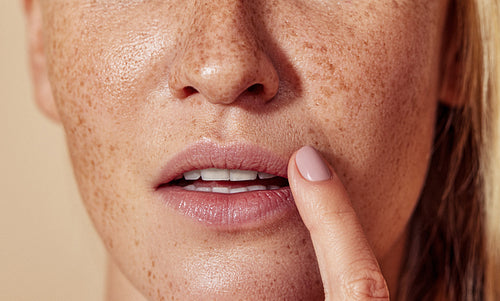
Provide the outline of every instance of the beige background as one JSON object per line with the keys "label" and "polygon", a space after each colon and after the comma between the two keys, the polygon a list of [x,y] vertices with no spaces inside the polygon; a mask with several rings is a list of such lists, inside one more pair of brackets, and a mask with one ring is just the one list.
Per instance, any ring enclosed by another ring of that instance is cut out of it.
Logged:
{"label": "beige background", "polygon": [[32,89],[30,83],[24,29],[25,29],[20,0],[0,0],[0,176],[0,300],[35,300],[40,301],[51,300],[102,300],[104,275],[104,251],[81,205],[73,178],[64,142],[64,134],[60,127],[47,119],[38,112],[32,99]]}

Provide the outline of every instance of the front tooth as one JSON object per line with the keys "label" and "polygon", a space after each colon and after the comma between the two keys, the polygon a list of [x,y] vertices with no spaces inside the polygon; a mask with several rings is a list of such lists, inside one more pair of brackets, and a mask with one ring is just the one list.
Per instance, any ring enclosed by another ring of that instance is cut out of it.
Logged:
{"label": "front tooth", "polygon": [[247,187],[248,191],[266,190],[266,186],[262,185],[251,185],[253,186],[249,186]]}
{"label": "front tooth", "polygon": [[200,170],[192,170],[194,171],[185,172],[183,175],[185,180],[198,180],[200,178],[201,174]]}
{"label": "front tooth", "polygon": [[198,187],[197,186],[196,191],[203,192],[212,192],[212,188],[208,187]]}
{"label": "front tooth", "polygon": [[230,179],[230,173],[228,169],[223,169],[211,168],[209,169],[205,169],[201,170],[201,176],[202,180],[207,181],[226,181]]}
{"label": "front tooth", "polygon": [[189,185],[182,187],[186,190],[191,191],[195,191],[196,189],[197,188],[193,185]]}
{"label": "front tooth", "polygon": [[268,179],[276,177],[275,175],[270,174],[262,172],[259,172],[258,175],[259,179]]}
{"label": "front tooth", "polygon": [[234,169],[230,170],[230,181],[248,181],[255,180],[257,177],[257,173],[256,171],[246,170],[241,170]]}
{"label": "front tooth", "polygon": [[229,188],[227,187],[213,187],[212,190],[212,192],[217,193],[223,193],[228,194],[229,192]]}
{"label": "front tooth", "polygon": [[247,192],[248,191],[247,187],[240,187],[238,188],[234,188],[230,189],[230,193],[232,194],[237,193]]}

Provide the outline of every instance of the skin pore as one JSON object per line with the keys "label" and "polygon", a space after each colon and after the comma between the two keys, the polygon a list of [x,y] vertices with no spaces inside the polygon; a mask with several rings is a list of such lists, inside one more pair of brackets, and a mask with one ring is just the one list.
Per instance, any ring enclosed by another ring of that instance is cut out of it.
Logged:
{"label": "skin pore", "polygon": [[267,1],[138,1],[47,0],[27,2],[33,67],[36,74],[46,74],[35,79],[38,100],[44,110],[60,121],[65,131],[75,173],[84,204],[110,255],[109,300],[204,300],[208,299],[303,300],[322,300],[324,295],[316,256],[309,233],[298,213],[294,212],[263,226],[239,231],[220,231],[205,227],[165,206],[154,196],[154,185],[164,165],[187,146],[200,141],[209,141],[222,145],[241,142],[260,146],[286,160],[303,145],[313,145],[331,165],[344,185],[392,294],[397,291],[399,267],[404,251],[406,226],[421,192],[430,158],[441,71],[442,37],[449,1],[289,1],[285,0]]}

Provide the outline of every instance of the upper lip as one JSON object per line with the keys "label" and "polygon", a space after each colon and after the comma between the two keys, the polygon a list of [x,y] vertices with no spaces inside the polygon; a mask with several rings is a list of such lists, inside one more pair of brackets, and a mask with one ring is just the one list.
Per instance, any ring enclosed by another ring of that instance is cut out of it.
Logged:
{"label": "upper lip", "polygon": [[225,145],[221,145],[211,141],[201,141],[187,147],[172,157],[161,170],[160,174],[155,184],[156,189],[162,185],[172,181],[188,171],[210,168],[250,170],[272,174],[280,177],[287,178],[287,168],[288,160],[272,152],[254,144],[244,143],[233,143]]}

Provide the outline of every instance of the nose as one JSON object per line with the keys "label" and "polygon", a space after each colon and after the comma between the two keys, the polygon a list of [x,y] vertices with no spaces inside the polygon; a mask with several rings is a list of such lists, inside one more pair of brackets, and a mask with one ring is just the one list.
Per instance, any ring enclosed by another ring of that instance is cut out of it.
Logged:
{"label": "nose", "polygon": [[250,21],[252,17],[245,8],[241,7],[241,1],[222,0],[224,1],[206,1],[201,9],[197,9],[192,23],[184,34],[184,38],[180,43],[181,49],[177,54],[170,67],[168,83],[173,96],[179,99],[183,99],[195,94],[199,93],[208,101],[214,104],[230,104],[243,97],[252,97],[257,101],[265,103],[271,100],[278,92],[279,84],[279,79],[277,71],[269,57],[259,44],[258,33]]}

